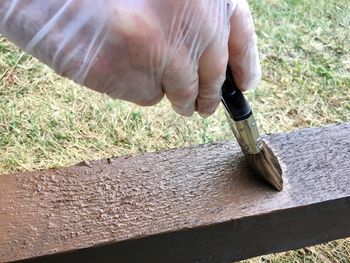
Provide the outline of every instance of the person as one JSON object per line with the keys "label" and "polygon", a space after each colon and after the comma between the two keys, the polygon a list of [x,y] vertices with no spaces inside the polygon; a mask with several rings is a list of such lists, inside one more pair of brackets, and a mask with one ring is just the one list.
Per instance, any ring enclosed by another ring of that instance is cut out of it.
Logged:
{"label": "person", "polygon": [[246,0],[66,0],[1,0],[0,5],[0,33],[20,47],[54,69],[57,73],[82,85],[117,98],[145,106],[157,104],[166,95],[176,112],[189,117],[196,111],[203,117],[209,116],[216,110],[221,98],[221,87],[224,80],[227,63],[230,64],[237,86],[243,91],[257,85],[260,79],[261,73],[257,47],[257,41],[251,13]]}

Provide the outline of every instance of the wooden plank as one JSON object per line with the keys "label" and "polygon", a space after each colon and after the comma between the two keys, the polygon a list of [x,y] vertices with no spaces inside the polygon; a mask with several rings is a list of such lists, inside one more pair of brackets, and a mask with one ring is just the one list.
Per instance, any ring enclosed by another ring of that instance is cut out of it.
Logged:
{"label": "wooden plank", "polygon": [[0,176],[0,261],[27,259],[34,261],[50,261],[110,262],[228,262],[268,253],[288,250],[340,238],[350,236],[350,123],[281,134],[270,135],[265,138],[283,162],[285,190],[279,193],[272,190],[253,176],[236,144],[232,141],[130,157],[123,157],[90,162],[67,168]]}

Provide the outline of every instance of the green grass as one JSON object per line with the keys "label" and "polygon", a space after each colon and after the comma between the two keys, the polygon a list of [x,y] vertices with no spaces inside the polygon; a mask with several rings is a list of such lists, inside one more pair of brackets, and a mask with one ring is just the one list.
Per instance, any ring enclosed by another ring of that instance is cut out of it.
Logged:
{"label": "green grass", "polygon": [[[104,96],[77,86],[71,82],[56,76],[52,71],[1,38],[0,41],[0,173],[8,173],[17,171],[66,166],[85,160],[120,155],[162,150],[233,138],[221,109],[213,116],[205,120],[198,117],[184,118],[176,115],[166,101],[152,108],[141,108],[125,102],[113,101]],[[263,80],[259,88],[249,92],[248,96],[255,110],[259,125],[264,133],[287,131],[307,127],[320,126],[350,120],[350,7],[348,0],[268,0],[264,1],[254,0],[251,4],[255,19],[263,68]],[[330,243],[296,251],[266,256],[251,260],[248,262],[350,262],[350,240],[340,240]]]}

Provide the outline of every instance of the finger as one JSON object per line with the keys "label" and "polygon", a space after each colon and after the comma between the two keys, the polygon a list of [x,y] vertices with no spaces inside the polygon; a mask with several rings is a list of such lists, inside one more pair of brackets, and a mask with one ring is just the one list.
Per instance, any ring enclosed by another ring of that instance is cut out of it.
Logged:
{"label": "finger", "polygon": [[231,28],[229,42],[229,61],[235,81],[239,89],[244,91],[256,86],[259,82],[261,77],[261,71],[257,45],[257,38],[255,32],[252,16],[248,4],[246,0],[239,0],[231,18]]}
{"label": "finger", "polygon": [[[92,64],[84,84],[98,91],[106,93],[113,98],[123,99],[137,104],[143,106],[150,106],[159,102],[163,97],[163,93],[160,76],[163,70],[164,52],[165,43],[164,38],[160,33],[160,26],[156,18],[152,15],[148,9],[137,10],[125,8],[123,6],[112,11],[116,14],[116,19],[112,20],[113,25],[100,52]],[[142,31],[138,30],[142,27]]]}
{"label": "finger", "polygon": [[218,106],[221,99],[221,88],[223,83],[225,79],[225,74],[228,61],[228,54],[227,43],[225,47],[225,45],[218,43],[215,40],[205,51],[200,59],[199,64],[199,91],[197,99],[197,110],[200,115],[205,118],[213,114]]}
{"label": "finger", "polygon": [[175,55],[173,55],[165,69],[163,76],[162,83],[163,88],[167,97],[171,103],[174,110],[178,113],[185,116],[190,116],[194,113],[195,109],[195,104],[198,93],[198,67],[195,62],[191,59],[186,48],[183,47],[177,51]]}
{"label": "finger", "polygon": [[199,93],[197,99],[197,112],[203,117],[207,117],[214,113],[221,99],[221,88],[224,81],[228,60],[228,49],[227,45],[228,41],[230,27],[229,26],[229,19],[227,15],[227,6],[225,1],[223,5],[217,5],[217,12],[214,13],[216,18],[216,24],[213,28],[216,33],[214,38],[202,55],[199,61]]}

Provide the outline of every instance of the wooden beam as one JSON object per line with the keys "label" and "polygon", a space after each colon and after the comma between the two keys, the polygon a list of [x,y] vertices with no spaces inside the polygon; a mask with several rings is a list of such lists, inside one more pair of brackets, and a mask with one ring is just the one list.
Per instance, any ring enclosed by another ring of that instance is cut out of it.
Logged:
{"label": "wooden beam", "polygon": [[109,262],[230,262],[272,252],[284,251],[350,236],[350,123],[320,128],[266,136],[266,140],[283,163],[285,187],[283,192],[276,192],[254,177],[236,144],[232,142],[224,142],[131,157],[122,157],[82,163],[73,167],[0,176],[0,261],[27,259],[38,261]]}

